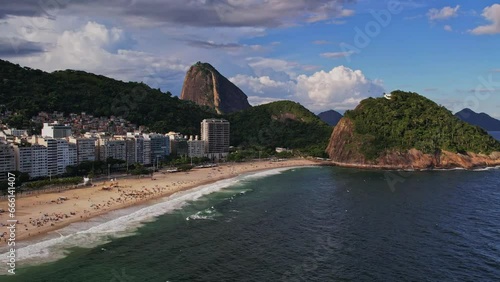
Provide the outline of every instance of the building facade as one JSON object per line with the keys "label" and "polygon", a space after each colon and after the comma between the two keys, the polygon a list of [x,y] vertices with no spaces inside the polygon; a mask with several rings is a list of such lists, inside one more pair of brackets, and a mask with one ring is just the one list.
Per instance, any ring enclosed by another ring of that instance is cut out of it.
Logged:
{"label": "building facade", "polygon": [[151,150],[151,160],[155,163],[159,160],[164,160],[170,153],[170,141],[169,137],[161,134],[151,134],[149,135]]}
{"label": "building facade", "polygon": [[56,123],[45,123],[43,124],[42,133],[42,137],[59,138],[64,138],[69,137],[72,135],[71,126],[67,125],[63,125]]}
{"label": "building facade", "polygon": [[12,146],[5,141],[1,140],[0,141],[0,181],[7,181],[9,172],[13,172],[16,170],[15,153],[13,146]]}
{"label": "building facade", "polygon": [[191,157],[201,158],[205,156],[205,147],[206,142],[202,140],[199,140],[198,136],[194,137],[196,138],[191,137],[187,142],[188,146],[188,156]]}
{"label": "building facade", "polygon": [[230,124],[227,120],[221,119],[206,119],[201,122],[201,134],[202,140],[206,142],[205,152],[212,158],[214,157],[219,158],[216,156],[223,157],[229,153],[230,139]]}
{"label": "building facade", "polygon": [[97,160],[96,153],[96,139],[94,138],[75,138],[71,137],[70,139],[69,137],[69,142],[76,145],[77,155],[77,164],[79,164],[83,162],[90,162],[95,161]]}
{"label": "building facade", "polygon": [[48,174],[47,147],[41,145],[35,144],[36,145],[22,147],[16,146],[14,148],[16,155],[16,170],[30,175],[30,178],[46,177]]}

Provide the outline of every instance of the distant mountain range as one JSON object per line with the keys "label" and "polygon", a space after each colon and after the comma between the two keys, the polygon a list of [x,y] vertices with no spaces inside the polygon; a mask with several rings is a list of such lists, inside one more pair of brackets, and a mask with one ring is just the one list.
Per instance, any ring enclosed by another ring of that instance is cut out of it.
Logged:
{"label": "distant mountain range", "polygon": [[318,114],[318,116],[319,118],[326,123],[331,126],[333,126],[337,125],[337,124],[343,116],[343,115],[334,110],[329,110]]}
{"label": "distant mountain range", "polygon": [[479,126],[480,127],[487,131],[500,131],[500,120],[494,118],[485,113],[477,113],[470,109],[466,108],[456,113],[455,116],[461,120],[473,125]]}

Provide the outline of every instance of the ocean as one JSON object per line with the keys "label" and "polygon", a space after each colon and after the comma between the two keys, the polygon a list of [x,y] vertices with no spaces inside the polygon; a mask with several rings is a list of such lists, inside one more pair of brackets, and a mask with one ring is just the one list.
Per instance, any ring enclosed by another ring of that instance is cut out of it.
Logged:
{"label": "ocean", "polygon": [[40,242],[20,249],[20,255],[32,258],[18,267],[16,276],[0,276],[0,281],[115,281],[374,281],[500,281],[500,169],[409,172],[372,171],[331,167],[308,167],[304,168],[281,169],[251,174],[201,187],[157,202],[149,206],[137,207],[98,219],[86,226],[71,226],[49,241]]}
{"label": "ocean", "polygon": [[492,131],[488,132],[488,133],[496,139],[500,141],[500,131]]}

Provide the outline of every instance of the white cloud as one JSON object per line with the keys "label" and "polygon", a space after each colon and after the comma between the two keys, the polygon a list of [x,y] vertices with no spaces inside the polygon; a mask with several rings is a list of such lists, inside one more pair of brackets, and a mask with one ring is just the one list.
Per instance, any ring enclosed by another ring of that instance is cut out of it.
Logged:
{"label": "white cloud", "polygon": [[252,96],[248,96],[248,100],[251,105],[254,106],[271,103],[272,102],[283,100],[284,99],[269,97]]}
{"label": "white cloud", "polygon": [[330,72],[320,71],[309,76],[304,74],[282,81],[274,80],[267,76],[258,76],[238,75],[229,79],[241,88],[249,97],[250,103],[254,105],[270,102],[283,99],[289,99],[299,102],[312,111],[319,111],[331,109],[352,109],[357,106],[360,101],[371,96],[380,96],[385,91],[381,81],[368,79],[360,70],[353,70],[343,66],[333,68]]}
{"label": "white cloud", "polygon": [[460,9],[460,5],[455,6],[454,8],[449,6],[445,7],[440,10],[435,8],[429,10],[427,14],[428,18],[432,21],[437,20],[443,20],[458,16],[458,10]]}
{"label": "white cloud", "polygon": [[294,85],[292,81],[277,81],[272,79],[268,76],[262,76],[258,77],[239,74],[235,76],[228,79],[232,82],[239,87],[251,90],[254,93],[264,94],[269,92],[274,91],[282,92],[282,94],[289,93],[292,89]]}
{"label": "white cloud", "polygon": [[487,20],[491,22],[491,24],[477,27],[470,31],[471,33],[476,35],[491,34],[496,34],[500,33],[500,4],[494,4],[493,6],[487,7],[483,10],[482,16]]}
{"label": "white cloud", "polygon": [[352,109],[363,99],[372,96],[380,96],[384,91],[382,82],[377,80],[370,80],[363,74],[361,70],[355,70],[342,66],[334,67],[330,72],[320,71],[315,73],[310,76],[304,75],[297,76],[296,96],[299,101],[311,110],[316,111],[331,109]]}
{"label": "white cloud", "polygon": [[297,72],[301,69],[301,65],[299,63],[282,59],[271,58],[261,57],[251,57],[246,59],[247,63],[257,76],[269,76],[273,79],[278,80],[285,80],[297,76]]}
{"label": "white cloud", "polygon": [[[52,29],[40,29],[33,33],[24,33],[16,32],[17,36],[25,39],[34,38],[43,43],[52,44],[42,53],[31,54],[10,58],[13,62],[48,71],[67,69],[76,69],[104,75],[126,81],[142,81],[155,88],[166,85],[174,78],[180,80],[190,66],[173,57],[154,55],[150,53],[116,48],[126,38],[123,30],[113,27],[108,27],[90,20],[81,27],[56,32]],[[16,27],[10,24],[10,28]]]}
{"label": "white cloud", "polygon": [[442,28],[446,31],[451,32],[453,31],[453,28],[449,25],[446,25]]}
{"label": "white cloud", "polygon": [[351,51],[348,51],[344,52],[330,52],[319,54],[323,57],[328,58],[341,58],[348,57],[356,53],[357,52]]}

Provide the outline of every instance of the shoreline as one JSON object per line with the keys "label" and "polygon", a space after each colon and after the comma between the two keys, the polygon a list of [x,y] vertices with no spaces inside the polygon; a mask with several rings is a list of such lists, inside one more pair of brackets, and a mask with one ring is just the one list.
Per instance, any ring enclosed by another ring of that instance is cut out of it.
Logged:
{"label": "shoreline", "polygon": [[485,169],[494,169],[500,167],[500,164],[495,164],[490,166],[486,165],[478,165],[470,167],[455,166],[427,167],[426,168],[420,167],[405,166],[387,165],[365,164],[350,163],[346,163],[331,161],[332,162],[322,164],[320,165],[327,166],[331,166],[345,168],[363,169],[372,170],[381,170],[396,171],[400,170],[417,171],[431,171],[454,170],[460,170],[473,171]]}
{"label": "shoreline", "polygon": [[[135,206],[144,205],[179,192],[189,190],[201,186],[214,183],[221,180],[233,178],[243,174],[280,168],[318,166],[318,162],[310,159],[292,159],[278,162],[260,161],[237,163],[221,164],[217,167],[194,169],[188,172],[168,173],[160,171],[155,174],[153,179],[149,177],[120,179],[115,182],[116,186],[108,190],[103,190],[102,187],[112,185],[107,181],[95,183],[96,187],[85,187],[20,197],[16,202],[16,242],[34,241],[76,222],[84,222],[96,217],[104,215],[113,211],[129,208]],[[9,213],[5,212],[0,215],[1,228],[0,234],[8,231],[6,225]],[[7,246],[4,236],[0,243],[0,250]],[[8,201],[3,199],[0,203],[0,207],[7,207]]]}

